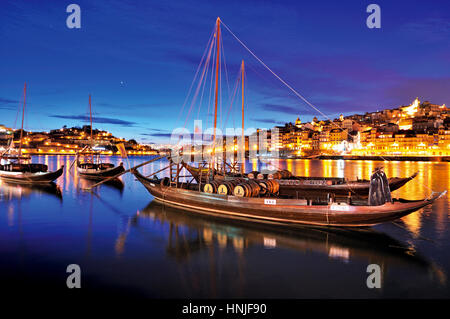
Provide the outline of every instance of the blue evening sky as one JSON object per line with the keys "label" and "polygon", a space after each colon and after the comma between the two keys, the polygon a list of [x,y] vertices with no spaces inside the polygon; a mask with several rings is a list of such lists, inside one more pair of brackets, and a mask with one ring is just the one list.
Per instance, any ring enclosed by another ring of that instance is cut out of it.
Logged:
{"label": "blue evening sky", "polygon": [[[189,105],[179,114],[196,70],[218,17],[268,65],[324,113],[333,118],[341,113],[352,114],[409,104],[416,97],[438,104],[450,104],[450,1],[333,1],[195,0],[159,1],[101,0],[42,1],[0,0],[0,124],[18,128],[17,110],[22,97],[23,83],[28,82],[25,128],[33,131],[87,124],[88,95],[92,94],[95,127],[108,130],[117,136],[136,139],[142,142],[162,142],[172,129],[183,125]],[[299,116],[305,122],[315,116],[322,117],[286,89],[236,42],[227,31],[223,29],[223,41],[229,82],[227,86],[223,70],[222,91],[233,90],[241,59],[247,63],[246,102],[246,127],[269,128],[277,124],[295,120]],[[381,29],[366,28],[366,6],[375,2],[381,6]],[[81,6],[81,29],[66,28],[66,8],[71,2]],[[223,92],[221,126],[239,126],[238,104],[233,106],[228,122],[224,124],[229,105]],[[206,88],[202,108],[193,107],[188,127],[196,117],[206,120],[209,89]]]}

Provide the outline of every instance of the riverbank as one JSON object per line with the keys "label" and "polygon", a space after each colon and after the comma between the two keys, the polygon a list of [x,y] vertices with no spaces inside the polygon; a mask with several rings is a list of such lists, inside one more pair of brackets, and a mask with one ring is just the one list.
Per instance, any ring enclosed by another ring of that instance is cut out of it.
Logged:
{"label": "riverbank", "polygon": [[297,156],[289,157],[281,157],[278,159],[308,159],[331,160],[363,160],[384,161],[416,161],[439,162],[450,162],[450,156],[367,156],[345,155],[318,155],[320,156],[308,157]]}
{"label": "riverbank", "polygon": [[[275,159],[299,159],[322,160],[362,160],[385,161],[415,161],[438,162],[450,162],[450,156],[368,156],[346,155],[319,155],[317,156],[310,156],[306,157],[302,156],[282,156],[274,158],[270,157],[266,158]],[[70,156],[74,156],[76,153],[67,153],[43,152],[35,153],[28,152],[25,154],[34,156],[43,155],[49,155]],[[159,155],[159,152],[144,152],[140,153],[136,152],[137,153],[128,153],[128,156],[140,156]],[[106,156],[121,156],[117,153],[102,152],[101,155]]]}

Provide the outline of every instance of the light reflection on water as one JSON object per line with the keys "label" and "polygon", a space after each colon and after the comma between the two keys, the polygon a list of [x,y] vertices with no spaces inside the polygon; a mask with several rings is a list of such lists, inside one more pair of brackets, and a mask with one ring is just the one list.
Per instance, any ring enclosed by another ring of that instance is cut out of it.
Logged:
{"label": "light reflection on water", "polygon": [[[1,267],[8,269],[18,266],[24,272],[38,260],[45,260],[46,264],[64,268],[68,263],[79,263],[89,278],[99,279],[92,286],[104,283],[146,296],[169,297],[276,297],[309,298],[450,297],[447,277],[450,270],[449,197],[445,197],[431,206],[405,217],[397,225],[387,224],[357,231],[305,227],[299,230],[284,229],[213,219],[157,204],[142,186],[129,174],[123,176],[123,182],[102,185],[92,193],[80,190],[94,183],[79,178],[73,169],[65,172],[55,185],[45,188],[35,188],[8,185],[0,182],[0,241]],[[288,168],[296,175],[313,176],[336,176],[351,179],[368,178],[375,167],[383,166],[388,176],[409,176],[420,170],[416,178],[394,193],[395,197],[418,199],[428,196],[432,190],[439,191],[450,188],[450,163],[298,160],[273,160],[270,165],[255,161],[247,163],[247,171],[268,168]],[[369,263],[378,263],[383,269],[383,288],[378,292],[365,287],[366,268]],[[38,156],[34,161],[47,164],[52,171],[63,165],[68,169],[74,159],[69,156]],[[168,162],[157,161],[139,170],[145,174],[164,168]],[[132,166],[149,159],[148,157],[133,157],[128,160]],[[109,159],[117,164],[123,159],[114,157]],[[47,265],[38,275],[46,275]]]}

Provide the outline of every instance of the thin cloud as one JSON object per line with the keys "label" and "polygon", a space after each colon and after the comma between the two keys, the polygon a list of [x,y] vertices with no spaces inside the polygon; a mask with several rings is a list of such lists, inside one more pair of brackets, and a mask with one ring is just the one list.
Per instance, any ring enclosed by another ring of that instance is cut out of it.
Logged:
{"label": "thin cloud", "polygon": [[0,105],[11,104],[15,104],[20,102],[17,100],[13,100],[5,98],[1,98],[0,96]]}
{"label": "thin cloud", "polygon": [[17,100],[13,100],[5,98],[1,98],[0,96],[0,109],[7,110],[13,110],[17,107],[14,105],[19,103],[19,101]]}
{"label": "thin cloud", "polygon": [[154,137],[163,137],[170,138],[172,135],[172,133],[154,133],[150,134],[140,134],[143,135]]}
{"label": "thin cloud", "polygon": [[279,124],[283,124],[286,122],[278,121],[277,121],[273,119],[265,118],[256,118],[251,120],[262,123],[278,125]]}
{"label": "thin cloud", "polygon": [[262,105],[262,108],[267,111],[277,112],[282,113],[294,115],[297,115],[301,113],[305,113],[305,111],[297,107],[294,107],[276,104],[271,104],[267,103]]}
{"label": "thin cloud", "polygon": [[[119,119],[103,117],[94,117],[93,120],[94,123],[100,123],[117,125],[126,126],[132,126],[138,123],[135,122],[127,121]],[[91,119],[87,116],[83,115],[50,115],[50,117],[57,118],[75,120],[80,120],[84,122],[89,122],[90,120]]]}

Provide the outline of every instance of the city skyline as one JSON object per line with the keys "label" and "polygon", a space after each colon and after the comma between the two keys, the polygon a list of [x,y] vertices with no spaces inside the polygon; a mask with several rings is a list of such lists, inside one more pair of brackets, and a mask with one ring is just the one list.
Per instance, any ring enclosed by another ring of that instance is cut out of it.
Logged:
{"label": "city skyline", "polygon": [[[272,68],[330,118],[352,114],[369,112],[406,105],[416,98],[438,104],[450,104],[450,87],[448,49],[449,29],[447,3],[439,5],[414,2],[392,4],[385,1],[379,1],[382,11],[382,28],[378,30],[368,29],[365,25],[367,3],[337,4],[330,2],[299,4],[288,1],[276,4],[248,2],[242,3],[188,5],[178,4],[118,2],[95,2],[78,1],[82,11],[82,27],[78,30],[68,29],[65,25],[67,2],[56,5],[49,2],[35,4],[18,1],[2,2],[0,31],[5,49],[0,51],[0,58],[4,61],[0,91],[0,108],[4,115],[1,124],[14,128],[18,105],[22,99],[23,82],[28,82],[26,130],[43,131],[64,126],[83,126],[88,118],[88,94],[93,96],[94,126],[143,143],[162,142],[180,122],[178,116],[217,15]],[[321,115],[289,93],[224,31],[224,46],[229,69],[229,78],[234,79],[240,59],[244,58],[248,66],[246,126],[266,128],[294,120],[299,115],[305,122]]]}

